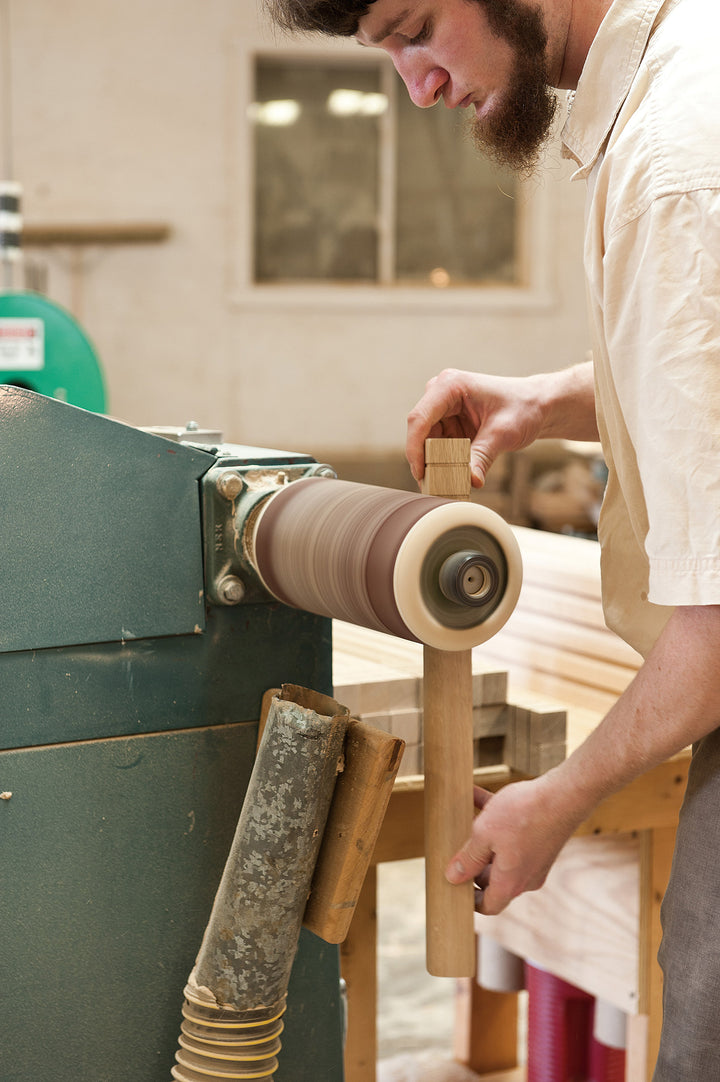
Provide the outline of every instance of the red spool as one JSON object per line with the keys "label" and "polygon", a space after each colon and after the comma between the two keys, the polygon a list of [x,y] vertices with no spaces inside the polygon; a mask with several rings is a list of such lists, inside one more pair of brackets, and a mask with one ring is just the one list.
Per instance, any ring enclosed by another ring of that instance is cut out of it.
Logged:
{"label": "red spool", "polygon": [[528,1082],[625,1082],[626,1055],[623,1049],[610,1048],[593,1037],[594,999],[591,995],[548,972],[526,963],[526,986],[529,994],[528,1013]]}

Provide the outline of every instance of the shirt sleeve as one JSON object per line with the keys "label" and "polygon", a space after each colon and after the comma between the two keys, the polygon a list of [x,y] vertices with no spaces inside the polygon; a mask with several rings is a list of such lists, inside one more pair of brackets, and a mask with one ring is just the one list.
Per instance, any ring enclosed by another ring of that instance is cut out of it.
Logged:
{"label": "shirt sleeve", "polygon": [[609,237],[604,257],[604,323],[610,369],[636,458],[646,506],[647,528],[644,545],[649,562],[648,600],[659,605],[720,604],[720,191],[709,187],[691,191],[661,196]]}

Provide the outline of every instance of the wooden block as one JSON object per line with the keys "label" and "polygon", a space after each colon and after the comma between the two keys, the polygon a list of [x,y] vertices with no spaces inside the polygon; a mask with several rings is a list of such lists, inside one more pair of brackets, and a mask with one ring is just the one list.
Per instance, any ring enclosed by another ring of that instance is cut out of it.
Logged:
{"label": "wooden block", "polygon": [[424,450],[425,464],[449,464],[463,462],[469,463],[471,442],[469,438],[446,438],[429,438],[425,440]]}
{"label": "wooden block", "polygon": [[508,672],[493,670],[481,671],[477,669],[478,661],[477,653],[473,652],[473,674],[472,679],[473,693],[473,706],[485,706],[505,704],[507,700]]}
{"label": "wooden block", "polygon": [[425,441],[425,474],[420,486],[423,493],[436,495],[459,500],[469,500],[471,489],[470,454],[470,439],[446,439],[429,439]]}
{"label": "wooden block", "polygon": [[473,738],[477,739],[482,737],[505,736],[512,720],[511,713],[513,708],[504,702],[502,705],[480,706],[473,707]]}
{"label": "wooden block", "polygon": [[508,705],[507,724],[504,747],[504,762],[509,768],[514,763],[517,755],[517,737],[516,714],[517,708],[513,705]]}
{"label": "wooden block", "polygon": [[363,717],[376,713],[391,713],[397,710],[418,709],[420,705],[420,681],[417,677],[406,676],[398,679],[370,679],[358,684],[335,684],[334,695],[347,705],[354,715]]}
{"label": "wooden block", "polygon": [[404,751],[402,761],[398,772],[398,776],[405,777],[421,775],[423,771],[423,750],[422,745],[417,745],[406,747]]}
{"label": "wooden block", "polygon": [[391,731],[393,735],[404,741],[407,747],[422,744],[422,716],[421,711],[417,710],[406,710],[394,711],[390,716]]}
{"label": "wooden block", "polygon": [[507,765],[522,773],[528,773],[529,755],[529,741],[530,711],[523,707],[516,706],[512,714],[512,738],[506,749],[507,755],[513,757],[506,759]]}
{"label": "wooden block", "polygon": [[410,710],[396,710],[389,712],[362,714],[361,719],[365,723],[397,737],[405,743],[407,752],[407,748],[418,745],[422,739],[422,727],[421,712],[417,709]]}
{"label": "wooden block", "polygon": [[377,713],[363,714],[359,719],[372,727],[388,734],[392,733],[393,718],[394,714],[388,713]]}
{"label": "wooden block", "polygon": [[308,929],[330,943],[340,943],[346,936],[372,855],[402,756],[403,742],[351,718],[345,741],[345,766],[338,778],[318,858],[303,922]]}
{"label": "wooden block", "polygon": [[474,769],[484,768],[502,764],[504,760],[504,750],[505,736],[488,736],[475,739],[473,747],[473,765]]}
{"label": "wooden block", "polygon": [[528,773],[532,776],[538,776],[563,762],[567,757],[567,745],[565,741],[555,743],[541,744],[533,746],[530,752],[528,767]]}
{"label": "wooden block", "polygon": [[531,747],[542,744],[565,742],[567,735],[567,712],[563,710],[541,710],[529,709],[529,740]]}

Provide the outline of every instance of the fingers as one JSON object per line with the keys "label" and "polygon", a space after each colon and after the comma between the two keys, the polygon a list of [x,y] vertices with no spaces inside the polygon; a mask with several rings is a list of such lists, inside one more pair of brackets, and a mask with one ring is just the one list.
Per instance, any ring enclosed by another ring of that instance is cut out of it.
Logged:
{"label": "fingers", "polygon": [[408,416],[406,454],[413,475],[418,482],[424,475],[424,456],[425,440],[430,437],[467,438],[471,440],[471,478],[474,487],[483,487],[489,469],[501,447],[503,431],[496,432],[491,420],[495,407],[493,397],[474,374],[453,369],[448,369],[429,381],[423,396]]}
{"label": "fingers", "polygon": [[490,792],[478,786],[474,786],[473,791],[473,800],[475,809],[482,810],[491,798],[493,794]]}
{"label": "fingers", "polygon": [[406,455],[414,478],[418,481],[424,476],[424,446],[426,438],[447,437],[474,437],[478,426],[466,415],[464,394],[462,388],[462,378],[464,374],[451,370],[447,370],[429,381],[423,396],[408,416],[407,427]]}

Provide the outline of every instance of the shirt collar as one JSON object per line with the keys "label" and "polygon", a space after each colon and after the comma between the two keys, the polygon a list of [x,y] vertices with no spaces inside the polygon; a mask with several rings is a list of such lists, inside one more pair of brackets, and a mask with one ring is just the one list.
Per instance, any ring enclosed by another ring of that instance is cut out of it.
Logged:
{"label": "shirt collar", "polygon": [[579,166],[577,177],[586,176],[592,168],[618,115],[636,74],[658,14],[666,0],[615,0],[601,24],[589,50],[562,134],[563,156],[573,158]]}

